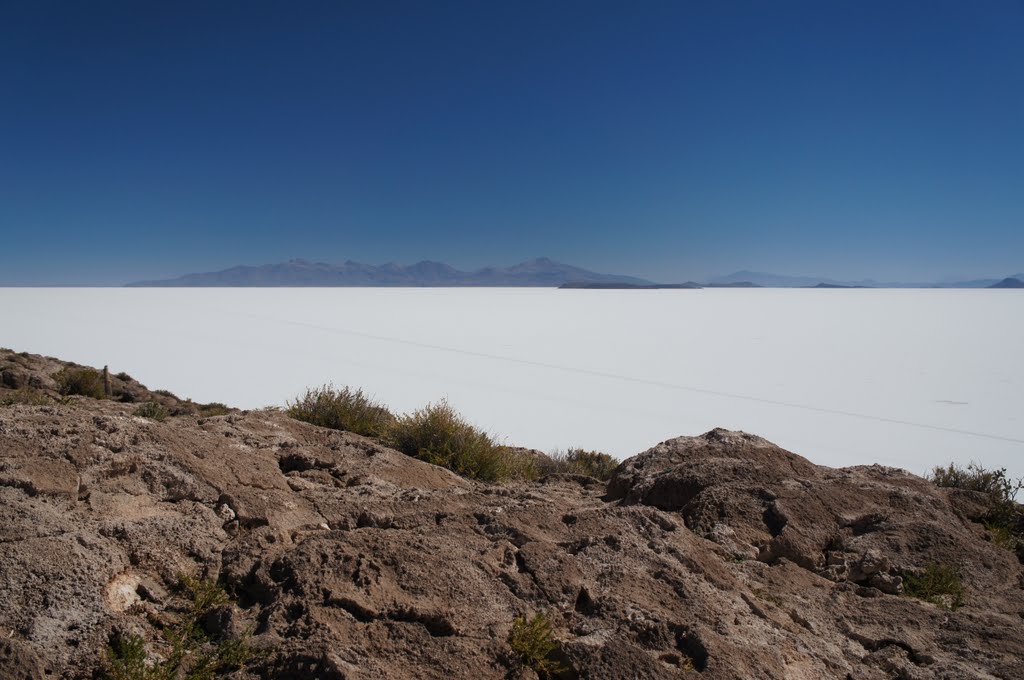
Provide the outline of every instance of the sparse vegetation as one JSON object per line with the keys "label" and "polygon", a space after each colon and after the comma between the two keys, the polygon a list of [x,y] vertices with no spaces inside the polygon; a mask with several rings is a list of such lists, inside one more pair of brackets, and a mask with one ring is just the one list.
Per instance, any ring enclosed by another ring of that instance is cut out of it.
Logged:
{"label": "sparse vegetation", "polygon": [[1024,479],[1013,480],[1008,476],[1005,468],[989,470],[973,462],[964,467],[960,467],[954,464],[934,468],[929,478],[936,486],[963,489],[976,492],[984,495],[988,509],[983,519],[983,523],[989,531],[995,543],[1012,551],[1016,551],[1024,547],[1024,509],[1016,500],[1017,495],[1024,487]]}
{"label": "sparse vegetation", "polygon": [[695,666],[693,661],[690,657],[683,655],[685,656],[680,657],[677,664],[680,670],[687,673],[695,670]]}
{"label": "sparse vegetation", "polygon": [[101,372],[88,368],[81,368],[65,367],[53,375],[62,395],[78,395],[98,399],[105,398],[104,380]]}
{"label": "sparse vegetation", "polygon": [[106,677],[112,680],[156,680],[167,676],[155,668],[151,669],[146,662],[147,655],[145,647],[145,642],[141,636],[130,634],[115,637],[109,644],[106,655]]}
{"label": "sparse vegetation", "polygon": [[500,451],[503,460],[504,472],[503,480],[513,480],[532,481],[537,479],[545,474],[542,470],[544,463],[542,458],[531,453],[527,453],[513,447],[501,446]]}
{"label": "sparse vegetation", "polygon": [[134,415],[160,422],[165,421],[170,414],[167,408],[157,402],[147,402],[138,407],[134,412]]}
{"label": "sparse vegetation", "polygon": [[337,389],[330,385],[309,389],[300,397],[287,405],[287,413],[290,417],[324,427],[352,432],[366,436],[378,437],[383,436],[395,419],[392,413],[385,407],[377,403],[360,389],[345,387]]}
{"label": "sparse vegetation", "polygon": [[199,413],[200,417],[210,417],[227,415],[231,412],[230,408],[224,404],[219,402],[210,402],[212,403],[198,405]]}
{"label": "sparse vegetation", "polygon": [[552,623],[544,613],[537,613],[531,618],[521,617],[515,618],[508,640],[513,653],[520,662],[532,669],[542,678],[555,678],[566,670],[565,666],[553,657],[560,647],[552,635]]}
{"label": "sparse vegetation", "polygon": [[988,531],[994,543],[998,546],[1014,552],[1024,547],[1024,538],[1013,531],[1009,526],[985,522],[984,525]]}
{"label": "sparse vegetation", "polygon": [[755,589],[752,591],[755,596],[764,601],[780,607],[784,606],[784,601],[777,595],[766,589],[760,588],[762,589]]}
{"label": "sparse vegetation", "polygon": [[608,454],[595,451],[589,451],[579,448],[571,448],[566,453],[556,452],[548,455],[549,461],[540,462],[540,474],[567,473],[585,475],[604,481],[608,480],[618,465],[618,461]]}
{"label": "sparse vegetation", "polygon": [[[383,443],[408,455],[449,469],[463,476],[487,482],[499,482],[509,480],[533,480],[545,474],[560,472],[588,475],[603,480],[608,479],[618,462],[607,454],[575,448],[547,456],[532,455],[510,447],[500,445],[489,435],[466,421],[444,400],[433,403],[411,413],[396,417],[390,410],[367,395],[360,389],[348,387],[337,388],[329,385],[309,389],[293,402],[286,404],[286,412],[290,417],[323,427],[352,432],[381,439]],[[200,415],[211,415],[200,408]]]}
{"label": "sparse vegetation", "polygon": [[212,402],[205,404],[197,403],[187,398],[186,400],[178,403],[171,413],[171,415],[195,415],[202,418],[227,415],[231,413],[232,409],[223,403],[217,402]]}
{"label": "sparse vegetation", "polygon": [[986,494],[997,504],[1013,503],[1018,492],[1024,488],[1024,480],[1013,480],[1007,476],[1005,468],[990,470],[986,469],[977,463],[973,462],[964,467],[960,467],[952,463],[945,467],[935,467],[928,478],[938,486],[971,490]]}
{"label": "sparse vegetation", "polygon": [[963,603],[965,590],[959,568],[951,565],[929,562],[921,573],[917,574],[911,573],[904,574],[904,593],[909,596],[932,603],[951,611],[960,607]]}
{"label": "sparse vegetation", "polygon": [[111,640],[105,656],[104,676],[110,680],[210,680],[227,675],[242,668],[255,656],[249,644],[250,632],[236,639],[213,639],[202,627],[203,620],[213,609],[232,603],[225,591],[213,581],[184,577],[180,581],[178,598],[181,608],[174,622],[162,629],[164,646],[159,657],[148,663],[145,639],[135,634],[120,635]]}
{"label": "sparse vegetation", "polygon": [[461,475],[484,481],[495,482],[511,478],[517,473],[525,475],[526,462],[509,450],[496,444],[492,438],[463,419],[446,401],[442,400],[398,418],[388,430],[386,437],[387,444],[406,454],[434,464],[448,468]]}
{"label": "sparse vegetation", "polygon": [[17,405],[28,405],[33,406],[50,405],[56,402],[47,395],[41,391],[31,387],[23,387],[7,393],[0,397],[0,405],[6,406]]}

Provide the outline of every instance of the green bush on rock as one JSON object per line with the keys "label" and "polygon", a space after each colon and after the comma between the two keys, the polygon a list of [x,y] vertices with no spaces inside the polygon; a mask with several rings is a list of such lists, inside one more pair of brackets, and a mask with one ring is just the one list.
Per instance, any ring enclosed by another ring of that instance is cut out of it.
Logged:
{"label": "green bush on rock", "polygon": [[924,570],[919,574],[910,573],[904,574],[904,593],[909,596],[926,601],[951,611],[960,607],[963,603],[965,590],[959,568],[949,565],[932,562],[927,564]]}
{"label": "green bush on rock", "polygon": [[0,405],[7,406],[21,405],[36,406],[52,405],[55,401],[41,391],[32,387],[23,387],[9,392],[0,397]]}
{"label": "green bush on rock", "polygon": [[377,403],[361,390],[348,387],[337,389],[330,384],[317,388],[307,389],[305,393],[294,401],[287,404],[287,413],[290,417],[319,426],[356,433],[366,436],[378,437],[383,435],[394,420],[393,414],[385,407]]}
{"label": "green bush on rock", "polygon": [[552,635],[553,629],[551,620],[544,613],[537,613],[532,618],[520,617],[515,619],[507,641],[513,653],[520,662],[532,669],[542,678],[555,678],[566,670],[563,664],[551,657],[560,649]]}
{"label": "green bush on rock", "polygon": [[145,640],[137,634],[124,634],[113,637],[106,651],[102,677],[112,680],[209,680],[226,676],[244,667],[256,656],[249,643],[251,632],[237,638],[214,639],[203,628],[202,621],[215,608],[232,604],[228,594],[214,581],[185,576],[179,582],[177,600],[179,612],[172,622],[161,630],[164,638],[160,656],[148,661]]}
{"label": "green bush on rock", "polygon": [[385,443],[401,452],[433,464],[445,467],[461,475],[483,481],[495,482],[511,478],[521,462],[514,453],[496,444],[492,438],[463,419],[446,401],[442,400],[398,418],[387,432]]}
{"label": "green bush on rock", "polygon": [[545,461],[540,464],[540,474],[563,473],[579,474],[592,477],[604,481],[608,480],[618,465],[618,461],[608,454],[595,451],[589,451],[579,448],[571,448],[566,453],[556,452],[548,455],[550,462]]}
{"label": "green bush on rock", "polygon": [[1016,500],[1016,496],[1024,487],[1024,479],[1013,480],[1008,476],[1005,468],[989,470],[976,463],[971,462],[965,468],[953,464],[943,467],[935,467],[928,477],[934,484],[941,487],[961,489],[982,494],[988,507],[982,521],[996,544],[1012,551],[1024,550],[1024,509]]}
{"label": "green bush on rock", "polygon": [[148,402],[138,407],[134,412],[134,415],[160,422],[165,421],[170,414],[167,408],[161,404],[156,402]]}
{"label": "green bush on rock", "polygon": [[79,395],[101,400],[106,397],[103,377],[100,371],[88,368],[79,368],[65,367],[52,376],[57,383],[60,392],[64,395]]}
{"label": "green bush on rock", "polygon": [[360,389],[345,387],[338,389],[328,384],[318,388],[311,388],[294,401],[286,404],[286,412],[290,417],[319,426],[377,438],[384,444],[405,454],[448,469],[462,476],[486,482],[499,482],[511,480],[534,480],[543,475],[560,472],[585,475],[606,481],[619,463],[607,454],[577,448],[547,456],[498,444],[490,435],[469,423],[445,400],[432,403],[411,413],[396,417],[391,411],[368,396]]}

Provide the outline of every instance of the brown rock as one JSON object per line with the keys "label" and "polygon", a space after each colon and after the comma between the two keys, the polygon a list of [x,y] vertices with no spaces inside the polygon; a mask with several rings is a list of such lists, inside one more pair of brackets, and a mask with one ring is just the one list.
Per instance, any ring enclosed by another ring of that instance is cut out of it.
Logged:
{"label": "brown rock", "polygon": [[[8,638],[0,654],[21,677],[93,678],[112,629],[139,631],[160,642],[151,622],[166,614],[173,585],[181,573],[218,577],[242,608],[216,608],[201,623],[212,636],[232,638],[254,629],[253,643],[267,652],[237,678],[534,678],[515,661],[506,639],[516,617],[546,612],[570,678],[679,678],[689,668],[707,678],[1015,678],[1024,654],[1024,574],[1015,556],[987,540],[972,500],[901,471],[876,466],[826,469],[751,435],[721,430],[670,440],[626,461],[608,484],[556,474],[538,483],[489,485],[471,482],[355,435],[316,428],[268,410],[211,418],[175,415],[160,423],[133,416],[133,404],[82,399],[73,405],[0,407],[0,637]],[[899,594],[903,575],[934,561],[961,566],[967,592],[964,607],[952,612]],[[41,357],[18,363],[19,369],[56,372],[61,364]]]}
{"label": "brown rock", "polygon": [[10,486],[22,488],[31,495],[59,495],[77,499],[79,490],[79,476],[76,468],[68,461],[40,458],[38,459],[22,459],[0,472],[0,486]]}
{"label": "brown rock", "polygon": [[6,680],[42,680],[46,675],[43,664],[33,649],[28,644],[16,639],[0,639],[0,676]]}

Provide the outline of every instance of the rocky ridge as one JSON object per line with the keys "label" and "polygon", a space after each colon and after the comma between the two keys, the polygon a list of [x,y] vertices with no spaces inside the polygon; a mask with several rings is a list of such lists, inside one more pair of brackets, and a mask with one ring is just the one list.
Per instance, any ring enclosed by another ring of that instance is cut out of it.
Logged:
{"label": "rocky ridge", "polygon": [[[161,422],[136,416],[134,403],[73,397],[42,405],[12,404],[0,409],[0,677],[101,677],[103,652],[113,635],[131,632],[159,646],[158,620],[181,573],[217,579],[237,602],[208,624],[225,637],[250,629],[261,655],[236,678],[485,678],[536,677],[510,654],[508,635],[515,617],[544,611],[553,621],[565,678],[1017,678],[1024,658],[1024,573],[1016,555],[994,544],[982,524],[983,500],[969,492],[941,488],[901,470],[876,466],[823,468],[751,434],[721,430],[669,440],[623,462],[607,484],[587,477],[553,474],[534,483],[482,484],[405,456],[364,437],[299,423],[272,409],[208,417],[187,408]],[[967,589],[963,605],[954,611],[902,595],[903,579],[933,563],[957,565]],[[58,397],[52,375],[66,364],[52,359],[0,350],[0,404],[16,387]]]}

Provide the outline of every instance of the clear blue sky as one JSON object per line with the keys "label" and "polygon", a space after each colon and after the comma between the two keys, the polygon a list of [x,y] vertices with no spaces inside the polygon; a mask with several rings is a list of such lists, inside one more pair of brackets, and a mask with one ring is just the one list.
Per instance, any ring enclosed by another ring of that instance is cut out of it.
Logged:
{"label": "clear blue sky", "polygon": [[409,262],[432,258],[467,268],[544,256],[596,269],[669,281],[695,279],[746,268],[782,273],[911,280],[952,276],[1004,276],[1024,269],[1024,4],[1019,0],[956,1],[452,2],[171,2],[0,1],[0,284],[114,283],[300,257],[328,261]]}

